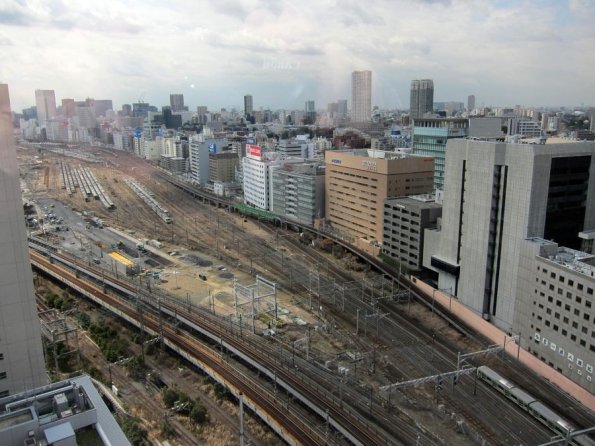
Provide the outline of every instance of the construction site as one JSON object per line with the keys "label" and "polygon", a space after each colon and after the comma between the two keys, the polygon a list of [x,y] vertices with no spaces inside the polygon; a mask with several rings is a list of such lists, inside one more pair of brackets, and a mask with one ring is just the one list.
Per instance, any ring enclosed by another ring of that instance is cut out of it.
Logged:
{"label": "construction site", "polygon": [[[25,201],[33,205],[27,225],[31,237],[43,240],[64,255],[71,256],[97,271],[125,281],[160,302],[170,302],[192,311],[204,311],[241,336],[253,336],[270,355],[277,357],[294,373],[316,381],[342,403],[351,405],[362,417],[375,421],[390,439],[391,427],[403,422],[411,426],[419,444],[473,445],[478,444],[545,444],[553,435],[549,429],[458,366],[462,355],[468,355],[468,366],[488,365],[495,370],[502,370],[555,409],[571,414],[576,425],[594,426],[593,416],[552,387],[540,387],[535,379],[502,354],[502,350],[443,317],[435,306],[425,305],[395,279],[378,272],[356,256],[314,234],[275,226],[272,222],[252,218],[223,203],[190,195],[179,189],[161,169],[128,153],[98,148],[44,148],[20,144],[18,152]],[[237,407],[231,404],[219,409],[211,404],[215,420],[227,429],[226,439],[211,428],[195,444],[237,444]],[[247,427],[250,444],[281,444],[282,440],[253,419]],[[310,423],[325,432],[327,444],[350,444],[330,422],[314,418]],[[72,327],[58,314],[44,324],[47,334],[55,326],[61,327],[61,341],[72,343]],[[150,397],[136,398],[137,412],[148,418],[157,410]],[[193,444],[187,426],[179,424],[180,436],[169,440],[171,444]],[[189,376],[195,371],[186,363],[184,375],[189,389],[199,387]],[[442,385],[442,378],[422,379],[456,371],[455,378]],[[291,400],[278,392],[276,380],[267,384],[277,398]],[[254,374],[244,364],[241,373]],[[139,396],[149,389],[137,388]],[[312,416],[302,406],[305,418]],[[158,421],[146,421],[147,428]],[[91,311],[83,302],[79,307]],[[158,432],[151,436],[157,442]]]}

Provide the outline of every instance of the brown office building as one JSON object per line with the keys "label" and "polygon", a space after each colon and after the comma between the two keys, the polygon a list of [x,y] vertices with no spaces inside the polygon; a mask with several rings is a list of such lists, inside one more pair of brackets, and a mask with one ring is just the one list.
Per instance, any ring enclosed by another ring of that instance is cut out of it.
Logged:
{"label": "brown office building", "polygon": [[433,192],[434,158],[368,149],[356,149],[354,150],[329,151],[325,152],[326,175],[326,221],[335,231],[382,244],[383,236],[383,206],[386,198],[420,194]]}
{"label": "brown office building", "polygon": [[231,152],[220,152],[222,153],[209,154],[209,181],[214,182],[233,182],[235,179],[235,172],[239,165],[239,158],[237,153]]}

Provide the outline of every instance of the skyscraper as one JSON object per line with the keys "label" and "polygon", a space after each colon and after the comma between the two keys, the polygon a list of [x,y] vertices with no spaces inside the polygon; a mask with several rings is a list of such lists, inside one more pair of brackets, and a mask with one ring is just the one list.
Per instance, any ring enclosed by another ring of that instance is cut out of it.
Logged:
{"label": "skyscraper", "polygon": [[305,102],[305,106],[304,123],[307,124],[314,124],[316,121],[316,116],[315,101],[311,100]]}
{"label": "skyscraper", "polygon": [[467,111],[470,112],[475,109],[475,95],[469,95],[468,98],[467,107]]}
{"label": "skyscraper", "polygon": [[244,115],[247,116],[252,116],[253,114],[253,96],[248,94],[244,96]]}
{"label": "skyscraper", "polygon": [[[0,157],[2,168],[0,172],[0,255],[0,325],[2,332],[0,339],[0,397],[47,384],[41,338],[41,329],[36,309],[32,274],[25,231],[23,207],[20,190],[19,171],[16,158],[8,86],[0,83]],[[39,98],[46,97],[40,94]]]}
{"label": "skyscraper", "polygon": [[372,108],[371,101],[371,95],[372,71],[354,71],[352,74],[352,107],[351,120],[354,122],[366,122],[370,121]]}
{"label": "skyscraper", "polygon": [[170,101],[171,111],[174,112],[184,111],[185,109],[184,102],[184,98],[183,94],[170,94]]}
{"label": "skyscraper", "polygon": [[423,79],[421,80],[412,80],[411,84],[410,99],[410,114],[411,118],[416,119],[424,116],[425,113],[433,112],[434,86],[433,81],[429,79]]}
{"label": "skyscraper", "polygon": [[38,120],[40,123],[48,120],[53,118],[57,115],[55,94],[54,90],[36,90],[35,95],[37,111]]}

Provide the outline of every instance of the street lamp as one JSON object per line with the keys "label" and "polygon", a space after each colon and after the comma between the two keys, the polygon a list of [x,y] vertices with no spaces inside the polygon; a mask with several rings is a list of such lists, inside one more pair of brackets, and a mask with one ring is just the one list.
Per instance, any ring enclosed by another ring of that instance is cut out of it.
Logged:
{"label": "street lamp", "polygon": [[172,270],[171,274],[174,275],[175,279],[175,288],[176,290],[180,288],[178,285],[178,281],[177,276],[179,273],[180,272],[176,270]]}

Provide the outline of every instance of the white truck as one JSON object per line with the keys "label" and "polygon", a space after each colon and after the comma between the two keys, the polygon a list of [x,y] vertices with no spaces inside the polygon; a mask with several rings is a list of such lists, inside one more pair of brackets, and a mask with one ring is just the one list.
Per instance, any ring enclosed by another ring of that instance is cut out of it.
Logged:
{"label": "white truck", "polygon": [[162,243],[156,240],[152,239],[153,240],[149,240],[146,244],[147,244],[156,248],[162,248]]}

